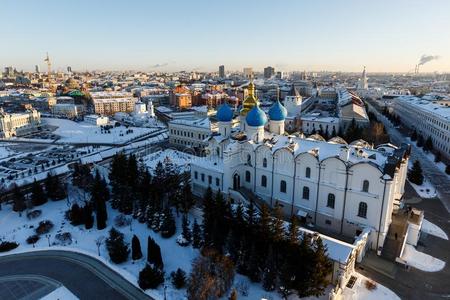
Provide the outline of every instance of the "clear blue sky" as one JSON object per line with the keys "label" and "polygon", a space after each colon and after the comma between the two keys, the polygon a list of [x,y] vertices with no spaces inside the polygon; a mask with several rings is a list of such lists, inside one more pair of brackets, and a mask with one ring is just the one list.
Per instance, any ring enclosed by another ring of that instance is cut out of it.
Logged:
{"label": "clear blue sky", "polygon": [[285,0],[281,1],[249,0],[191,0],[165,1],[135,0],[118,1],[87,0],[2,0],[0,4],[1,17],[0,36],[0,66],[13,65],[19,69],[32,70],[37,63],[44,70],[43,58],[48,50],[56,68],[65,68],[68,64],[75,70],[96,69],[187,70],[215,71],[223,63],[227,70],[239,70],[248,65],[259,71],[268,64],[279,70],[327,70],[360,71],[365,64],[369,71],[398,71],[405,72],[413,69],[422,54],[441,55],[439,59],[423,66],[422,71],[450,71],[450,0],[379,0],[375,1],[353,0]]}

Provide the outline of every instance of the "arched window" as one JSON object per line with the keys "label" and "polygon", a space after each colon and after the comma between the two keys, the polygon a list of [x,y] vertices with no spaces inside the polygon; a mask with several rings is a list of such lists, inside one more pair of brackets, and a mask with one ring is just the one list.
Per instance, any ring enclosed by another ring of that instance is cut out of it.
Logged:
{"label": "arched window", "polygon": [[217,156],[220,156],[220,148],[218,147],[217,146],[216,151]]}
{"label": "arched window", "polygon": [[310,167],[307,167],[305,171],[305,176],[306,178],[310,178],[311,174],[311,170]]}
{"label": "arched window", "polygon": [[249,154],[247,154],[247,164],[251,166],[251,155]]}
{"label": "arched window", "polygon": [[249,171],[246,171],[245,175],[245,179],[248,183],[249,182],[251,181],[251,175]]}
{"label": "arched window", "polygon": [[331,193],[328,194],[327,203],[327,207],[333,208],[334,210],[335,204],[335,195]]}
{"label": "arched window", "polygon": [[282,180],[280,182],[280,192],[285,193],[286,193],[286,181]]}
{"label": "arched window", "polygon": [[368,180],[364,180],[363,183],[362,191],[365,192],[369,192],[369,182]]}
{"label": "arched window", "polygon": [[267,168],[267,158],[263,158],[263,167],[266,168]]}
{"label": "arched window", "polygon": [[309,187],[305,187],[307,186],[303,187],[303,199],[308,200],[309,200],[309,191],[310,193]]}
{"label": "arched window", "polygon": [[261,186],[266,187],[267,187],[267,177],[264,175],[262,175],[261,180]]}
{"label": "arched window", "polygon": [[367,204],[365,202],[361,202],[359,203],[358,212],[358,216],[364,218],[368,217],[367,216]]}

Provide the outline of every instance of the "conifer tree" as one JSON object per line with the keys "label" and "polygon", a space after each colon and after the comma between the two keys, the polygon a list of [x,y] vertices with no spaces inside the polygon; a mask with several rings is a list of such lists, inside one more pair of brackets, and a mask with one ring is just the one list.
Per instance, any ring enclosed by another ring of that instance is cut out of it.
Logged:
{"label": "conifer tree", "polygon": [[450,175],[450,164],[447,164],[445,169],[445,173],[448,175]]}
{"label": "conifer tree", "polygon": [[411,134],[411,138],[410,136],[411,141],[417,141],[418,136],[417,135],[417,130],[416,132],[415,128]]}
{"label": "conifer tree", "polygon": [[202,227],[204,244],[209,246],[213,243],[214,229],[215,219],[214,221],[215,213],[215,203],[213,197],[212,188],[208,187],[203,198],[203,222]]}
{"label": "conifer tree", "polygon": [[189,225],[189,221],[186,215],[183,215],[182,222],[182,235],[185,240],[189,243],[190,243],[192,239],[192,234]]}
{"label": "conifer tree", "polygon": [[330,261],[327,256],[327,251],[320,237],[317,237],[314,241],[313,246],[314,250],[311,263],[314,269],[310,274],[309,281],[309,288],[305,296],[313,296],[318,297],[324,294],[325,290],[329,283],[328,276],[330,274],[332,265]]}
{"label": "conifer tree", "polygon": [[202,234],[200,225],[197,222],[195,218],[194,221],[192,231],[192,244],[193,248],[200,248],[202,245]]}
{"label": "conifer tree", "polygon": [[276,281],[277,277],[275,264],[274,259],[274,257],[271,246],[269,246],[269,250],[267,254],[262,276],[262,285],[265,291],[274,291],[276,287]]}
{"label": "conifer tree", "polygon": [[299,233],[298,226],[298,221],[296,216],[294,215],[291,216],[289,227],[289,232],[288,239],[290,244],[297,244],[298,242],[298,237]]}
{"label": "conifer tree", "polygon": [[176,223],[171,209],[167,208],[164,212],[164,217],[163,222],[161,226],[161,236],[165,238],[169,238],[173,236],[176,232]]}
{"label": "conifer tree", "polygon": [[438,152],[436,152],[434,162],[436,162],[436,163],[441,161],[441,154],[438,150]]}
{"label": "conifer tree", "polygon": [[20,213],[24,211],[26,207],[25,201],[25,197],[22,191],[19,186],[15,185],[13,191],[13,211],[18,212]]}
{"label": "conifer tree", "polygon": [[162,270],[164,266],[159,245],[154,241],[154,239],[150,236],[148,237],[147,254],[147,259],[148,263],[153,265]]}
{"label": "conifer tree", "polygon": [[432,151],[433,149],[433,143],[430,135],[426,140],[423,148],[424,151]]}
{"label": "conifer tree", "polygon": [[419,161],[417,160],[415,161],[414,161],[412,169],[408,171],[408,179],[413,183],[418,185],[422,185],[423,183],[424,178],[422,173],[422,169]]}
{"label": "conifer tree", "polygon": [[97,224],[97,229],[101,230],[106,228],[107,210],[105,201],[107,201],[109,197],[109,193],[106,184],[100,175],[99,171],[97,170],[92,184],[91,191],[91,196],[92,196],[91,200],[94,206],[96,212]]}
{"label": "conifer tree", "polygon": [[124,235],[113,227],[109,232],[109,236],[106,240],[106,247],[108,251],[111,261],[117,264],[121,263],[126,261],[128,257],[130,251],[128,247],[128,244],[124,242]]}
{"label": "conifer tree", "polygon": [[164,272],[160,269],[155,266],[154,266],[147,264],[140,272],[138,281],[139,287],[143,289],[143,290],[150,289],[155,289],[164,282]]}
{"label": "conifer tree", "polygon": [[177,270],[171,273],[171,281],[173,285],[176,289],[180,289],[184,287],[185,287],[187,279],[186,276],[186,272],[184,271],[180,268],[177,269]]}
{"label": "conifer tree", "polygon": [[142,258],[142,253],[139,238],[135,235],[133,235],[132,242],[132,258],[133,260],[137,260],[141,258]]}
{"label": "conifer tree", "polygon": [[47,197],[41,185],[35,179],[32,185],[31,190],[31,199],[33,206],[38,206],[43,204],[47,202]]}
{"label": "conifer tree", "polygon": [[83,211],[83,218],[85,226],[86,229],[90,229],[93,227],[94,219],[93,215],[92,214],[92,207],[90,203],[88,203],[84,206]]}

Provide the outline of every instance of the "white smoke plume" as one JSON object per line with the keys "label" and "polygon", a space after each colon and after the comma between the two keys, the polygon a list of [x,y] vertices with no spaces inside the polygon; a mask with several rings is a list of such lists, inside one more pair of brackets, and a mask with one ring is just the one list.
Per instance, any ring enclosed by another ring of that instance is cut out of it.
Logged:
{"label": "white smoke plume", "polygon": [[419,65],[423,65],[430,61],[439,59],[441,57],[437,55],[422,55],[418,64]]}

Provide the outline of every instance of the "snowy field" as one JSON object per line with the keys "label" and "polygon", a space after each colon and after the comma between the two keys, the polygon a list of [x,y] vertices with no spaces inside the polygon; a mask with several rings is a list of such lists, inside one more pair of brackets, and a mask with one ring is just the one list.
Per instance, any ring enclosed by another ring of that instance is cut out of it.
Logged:
{"label": "snowy field", "polygon": [[[155,233],[145,225],[133,220],[132,225],[116,229],[124,233],[126,242],[131,243],[131,239],[134,233],[139,237],[144,258],[134,262],[130,258],[127,262],[117,265],[111,262],[104,244],[100,247],[101,256],[98,258],[95,240],[100,237],[107,237],[114,219],[119,213],[108,206],[108,227],[100,231],[96,229],[96,223],[91,230],[85,230],[84,225],[73,226],[63,217],[70,204],[65,200],[55,202],[50,201],[43,205],[35,208],[42,211],[42,215],[35,219],[29,221],[24,212],[20,218],[18,213],[12,211],[11,205],[3,205],[0,215],[0,240],[15,241],[20,244],[18,248],[0,255],[49,249],[47,240],[44,235],[35,245],[36,249],[26,243],[26,238],[34,234],[34,228],[40,221],[49,220],[53,221],[54,227],[50,232],[51,236],[50,240],[53,245],[55,241],[54,237],[57,233],[70,232],[73,240],[71,245],[61,246],[52,245],[50,249],[66,250],[84,253],[100,260],[110,267],[118,272],[125,278],[138,287],[137,280],[139,271],[145,266],[147,251],[147,237],[151,235],[160,246],[164,264],[167,289],[167,299],[176,300],[186,299],[185,289],[177,290],[171,286],[169,275],[179,267],[188,273],[190,273],[192,260],[199,255],[199,251],[191,247],[181,247],[176,242],[176,238],[181,232],[181,224],[180,217],[177,221],[177,232],[172,238],[166,239],[162,238],[159,233]],[[244,283],[248,286],[248,297],[239,295],[239,299],[250,300],[264,298],[274,300],[282,300],[281,296],[275,292],[267,292],[263,290],[260,284],[251,283],[246,277],[236,274],[234,285]],[[146,290],[147,294],[157,299],[165,299],[162,284],[158,290]],[[298,297],[293,297],[289,300],[294,300]],[[190,216],[192,222],[194,217]],[[72,194],[71,199],[76,195]]]}
{"label": "snowy field", "polygon": [[441,228],[436,225],[425,219],[424,219],[422,224],[421,231],[428,234],[433,235],[437,237],[441,238],[445,240],[448,240],[448,236],[447,235]]}
{"label": "snowy field", "polygon": [[[155,131],[157,130],[156,128],[152,129],[148,128],[132,127],[127,128],[123,126],[111,128],[109,133],[101,133],[101,128],[91,124],[83,122],[75,122],[67,119],[43,118],[43,124],[45,124],[58,127],[53,133],[61,137],[58,141],[60,142],[75,143],[106,143],[117,144],[124,143]],[[133,133],[126,134],[127,129],[132,129]]]}
{"label": "snowy field", "polygon": [[8,144],[2,144],[4,143],[0,144],[0,159],[6,158],[7,157],[11,155],[12,155],[11,152],[8,147]]}
{"label": "snowy field", "polygon": [[47,295],[41,298],[40,300],[56,300],[54,299],[63,300],[76,300],[80,299],[78,298],[74,295],[66,288],[63,286],[61,286],[53,291]]}
{"label": "snowy field", "polygon": [[[362,274],[356,273],[352,274],[357,277],[357,279],[352,289],[346,287],[343,292],[343,299],[348,300],[400,300],[400,298],[393,292],[387,288],[362,275]],[[370,281],[376,284],[375,289],[369,290],[366,286],[366,281]]]}
{"label": "snowy field", "polygon": [[425,253],[417,251],[412,245],[406,244],[403,254],[401,258],[406,262],[406,264],[413,267],[426,272],[437,272],[441,270],[445,267],[445,262],[441,260],[431,256]]}
{"label": "snowy field", "polygon": [[424,181],[422,185],[417,185],[413,183],[408,180],[411,185],[420,197],[426,199],[437,197],[437,193],[435,187],[426,179],[424,179]]}

